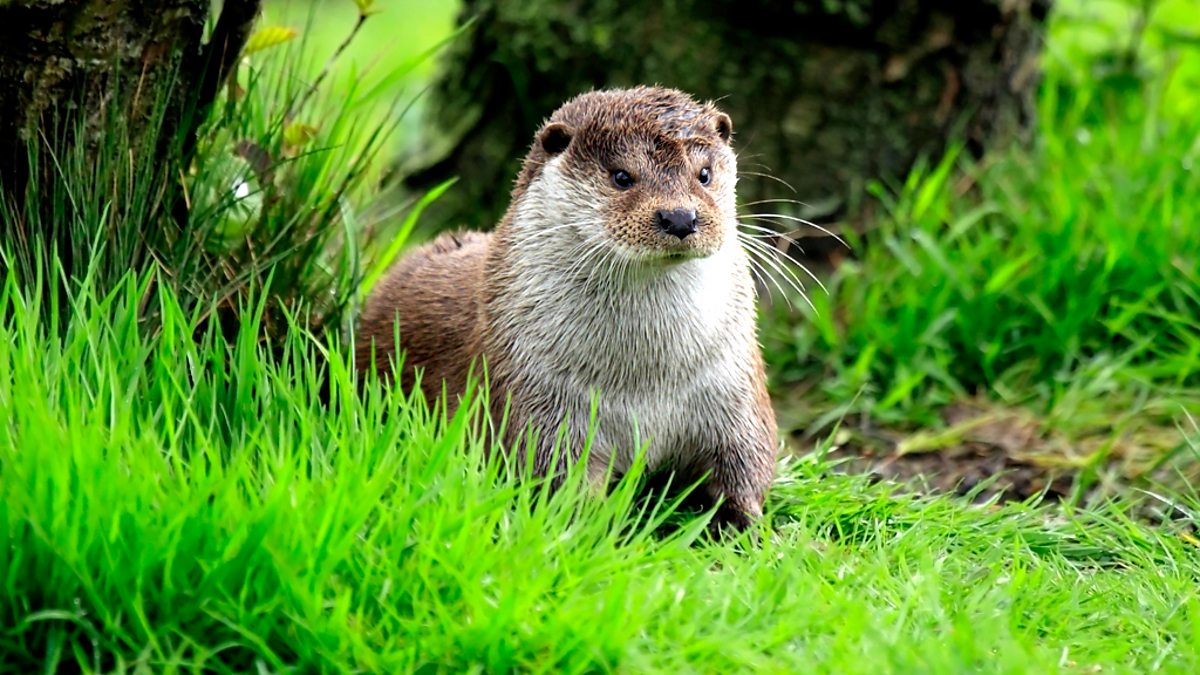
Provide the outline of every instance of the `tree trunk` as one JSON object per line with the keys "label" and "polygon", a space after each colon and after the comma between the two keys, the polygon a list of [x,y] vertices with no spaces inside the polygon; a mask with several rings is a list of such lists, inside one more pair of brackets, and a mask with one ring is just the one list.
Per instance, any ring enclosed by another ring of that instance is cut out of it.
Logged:
{"label": "tree trunk", "polygon": [[[157,200],[146,208],[168,211],[184,203],[172,196],[193,150],[196,132],[224,77],[235,64],[261,3],[257,0],[226,0],[210,40],[204,41],[211,0],[165,0],[157,3],[126,0],[0,0],[0,24],[10,27],[0,46],[0,195],[5,235],[31,236],[31,228],[52,248],[62,245],[70,215],[51,211],[63,205],[44,196],[71,187],[62,185],[65,158],[83,156],[102,164],[106,150],[128,152],[128,170],[152,185],[139,185],[140,192]],[[186,208],[175,214],[179,226],[186,222]]]}
{"label": "tree trunk", "polygon": [[742,202],[783,198],[803,201],[806,206],[772,205],[767,209],[827,222],[852,215],[867,181],[903,177],[922,153],[937,154],[958,130],[974,152],[1021,129],[1030,119],[1041,30],[1051,0],[863,0],[778,2],[771,0],[603,0],[589,3],[565,3],[548,0],[466,0],[462,22],[475,18],[475,25],[450,53],[433,89],[424,155],[411,157],[397,167],[407,189],[418,192],[457,174],[463,180],[434,206],[435,218],[484,228],[506,207],[509,185],[538,123],[569,96],[593,88],[655,82],[684,89],[702,98],[716,99],[733,117],[743,175],[738,187]]}

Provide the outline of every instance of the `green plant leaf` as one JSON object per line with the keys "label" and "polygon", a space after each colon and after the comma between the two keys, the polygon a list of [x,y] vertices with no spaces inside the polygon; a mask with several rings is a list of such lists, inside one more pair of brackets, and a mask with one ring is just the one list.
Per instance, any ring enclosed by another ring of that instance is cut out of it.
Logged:
{"label": "green plant leaf", "polygon": [[242,54],[247,56],[287,42],[295,38],[299,34],[295,29],[276,26],[268,26],[255,31],[248,40]]}

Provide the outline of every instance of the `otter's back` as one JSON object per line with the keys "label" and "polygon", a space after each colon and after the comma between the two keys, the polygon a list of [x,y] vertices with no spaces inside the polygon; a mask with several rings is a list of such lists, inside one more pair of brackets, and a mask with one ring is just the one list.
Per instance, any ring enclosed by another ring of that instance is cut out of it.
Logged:
{"label": "otter's back", "polygon": [[[371,294],[361,316],[355,349],[358,370],[370,369],[373,349],[376,366],[382,372],[391,372],[391,364],[402,351],[404,357],[401,384],[406,391],[413,385],[414,369],[423,369],[422,388],[430,399],[441,394],[443,379],[449,392],[462,391],[474,351],[480,278],[490,239],[490,234],[469,232],[461,234],[446,234],[412,251],[393,266]],[[397,323],[400,343],[398,350],[395,342]]]}

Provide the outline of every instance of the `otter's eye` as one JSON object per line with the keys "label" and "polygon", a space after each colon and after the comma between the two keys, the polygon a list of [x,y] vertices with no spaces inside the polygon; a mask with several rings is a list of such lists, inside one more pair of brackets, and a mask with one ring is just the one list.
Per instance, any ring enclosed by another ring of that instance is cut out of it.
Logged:
{"label": "otter's eye", "polygon": [[633,186],[634,182],[634,178],[627,172],[623,170],[613,170],[611,173],[611,178],[613,183],[618,189],[625,190]]}
{"label": "otter's eye", "polygon": [[709,167],[705,167],[700,170],[698,177],[699,181],[702,185],[708,185],[711,181],[711,171]]}

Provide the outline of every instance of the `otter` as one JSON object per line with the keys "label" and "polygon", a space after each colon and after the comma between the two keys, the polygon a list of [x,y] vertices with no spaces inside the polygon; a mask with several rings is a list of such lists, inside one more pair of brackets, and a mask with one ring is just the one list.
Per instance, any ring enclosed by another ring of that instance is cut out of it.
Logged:
{"label": "otter", "polygon": [[[641,87],[583,93],[563,104],[538,130],[513,187],[509,209],[492,233],[446,234],[404,256],[389,270],[366,300],[356,341],[356,366],[384,368],[402,355],[399,383],[409,391],[416,381],[430,400],[445,393],[450,412],[468,384],[469,373],[483,361],[496,419],[507,410],[508,422],[501,446],[533,461],[535,474],[552,478],[578,457],[590,435],[587,476],[596,482],[624,474],[644,447],[648,471],[664,471],[689,483],[704,478],[698,493],[716,507],[714,528],[743,530],[759,518],[774,474],[778,432],[767,388],[756,323],[756,295],[747,256],[737,239],[736,190],[737,173],[730,116],[673,88]],[[565,447],[555,439],[565,429]]]}

